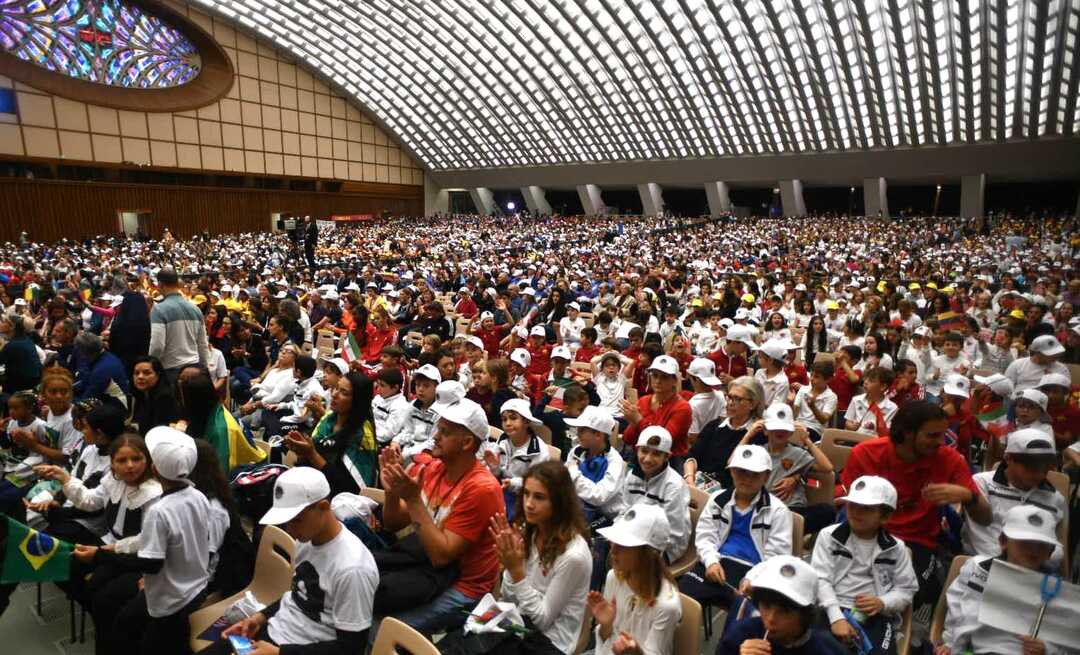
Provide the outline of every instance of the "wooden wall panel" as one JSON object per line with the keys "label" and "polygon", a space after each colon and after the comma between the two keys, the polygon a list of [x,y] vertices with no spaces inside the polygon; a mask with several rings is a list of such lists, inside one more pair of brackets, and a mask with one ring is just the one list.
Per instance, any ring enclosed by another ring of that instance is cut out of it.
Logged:
{"label": "wooden wall panel", "polygon": [[158,238],[166,225],[177,238],[187,238],[206,229],[215,234],[269,230],[271,213],[286,212],[324,217],[334,214],[379,213],[421,215],[423,211],[422,189],[415,187],[367,185],[364,193],[333,193],[223,188],[208,188],[0,178],[0,241],[15,241],[24,229],[34,241],[51,241],[67,238],[77,239],[119,232],[118,211],[151,211],[153,236]]}

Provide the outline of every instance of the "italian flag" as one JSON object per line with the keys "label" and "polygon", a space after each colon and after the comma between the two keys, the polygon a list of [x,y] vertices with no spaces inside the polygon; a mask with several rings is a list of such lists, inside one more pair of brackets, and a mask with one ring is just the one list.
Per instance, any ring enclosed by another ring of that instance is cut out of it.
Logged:
{"label": "italian flag", "polygon": [[995,437],[1000,438],[1009,432],[1010,425],[1004,404],[1000,402],[994,402],[983,407],[981,412],[975,415],[981,425]]}
{"label": "italian flag", "polygon": [[350,331],[342,341],[340,355],[349,364],[360,359],[361,351],[360,347],[353,334]]}

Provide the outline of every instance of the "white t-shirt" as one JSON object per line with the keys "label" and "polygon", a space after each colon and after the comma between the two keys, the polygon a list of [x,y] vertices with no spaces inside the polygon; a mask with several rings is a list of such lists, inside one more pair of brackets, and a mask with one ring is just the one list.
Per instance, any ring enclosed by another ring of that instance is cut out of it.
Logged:
{"label": "white t-shirt", "polygon": [[218,499],[209,499],[210,513],[207,520],[209,531],[209,544],[210,556],[208,572],[210,577],[214,576],[219,559],[219,551],[223,544],[225,536],[230,524],[229,512]]}
{"label": "white t-shirt", "polygon": [[[810,399],[813,389],[808,385],[803,385],[797,392],[793,403],[797,421],[802,423],[819,434],[823,434],[825,426],[819,422],[810,408]],[[831,416],[836,410],[838,400],[836,394],[827,386],[818,396],[814,403],[818,410],[825,415]]]}
{"label": "white t-shirt", "polygon": [[[866,394],[860,394],[853,398],[845,414],[845,421],[853,421],[857,423],[855,430],[864,434],[880,436],[877,429],[877,418],[875,413],[871,411]],[[878,407],[881,411],[884,423],[887,426],[891,424],[893,418],[898,410],[898,406],[892,401],[887,398],[878,403]]]}
{"label": "white t-shirt", "polygon": [[1037,364],[1029,356],[1013,361],[1003,374],[1013,382],[1015,393],[1031,388],[1036,388],[1044,374],[1055,373],[1071,378],[1068,367],[1060,362],[1053,362],[1047,366],[1041,366]]}
{"label": "white t-shirt", "polygon": [[762,386],[764,393],[763,406],[768,406],[775,403],[786,403],[790,385],[786,374],[782,369],[773,376],[769,378],[765,368],[760,368],[755,373],[755,377]]}
{"label": "white t-shirt", "polygon": [[309,644],[336,640],[336,631],[359,632],[369,629],[372,623],[374,597],[379,581],[379,573],[371,553],[358,537],[342,526],[338,535],[325,544],[319,545],[303,542],[297,544],[291,590],[282,597],[279,609],[269,620],[268,635],[278,645],[295,644]]}
{"label": "white t-shirt", "polygon": [[215,382],[223,378],[227,378],[229,374],[229,370],[223,353],[218,348],[209,347],[209,359],[207,363],[208,369],[211,379]]}
{"label": "white t-shirt", "polygon": [[715,419],[726,415],[726,400],[722,391],[714,390],[695,394],[689,401],[692,412],[692,421],[689,430],[689,434],[698,434],[706,424]]}
{"label": "white t-shirt", "polygon": [[568,543],[566,548],[549,569],[541,565],[539,553],[535,547],[531,549],[530,555],[525,564],[525,579],[515,584],[508,572],[503,572],[502,601],[516,603],[523,615],[528,617],[561,652],[573,652],[586,612],[586,601],[592,558],[588,543],[578,534]]}
{"label": "white t-shirt", "polygon": [[58,439],[57,445],[70,460],[75,459],[81,451],[83,443],[83,434],[74,428],[71,412],[71,406],[68,411],[60,415],[56,415],[46,408],[46,427],[56,432]]}
{"label": "white t-shirt", "polygon": [[209,583],[210,529],[206,518],[211,512],[210,504],[204,494],[192,487],[166,493],[150,506],[143,518],[138,555],[142,558],[165,560],[159,573],[144,575],[148,613],[151,617],[160,618],[174,614],[194,599]]}

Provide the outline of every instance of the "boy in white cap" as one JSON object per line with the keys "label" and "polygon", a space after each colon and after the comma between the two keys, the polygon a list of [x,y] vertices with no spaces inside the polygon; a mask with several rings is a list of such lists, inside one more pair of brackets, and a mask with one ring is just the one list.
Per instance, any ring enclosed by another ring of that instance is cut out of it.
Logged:
{"label": "boy in white cap", "polygon": [[772,467],[772,458],[764,447],[753,445],[739,445],[734,451],[728,465],[733,479],[733,487],[712,493],[702,512],[696,527],[695,543],[699,560],[693,569],[679,580],[680,591],[706,605],[728,609],[734,599],[733,591],[751,568],[769,558],[792,553],[792,523],[791,512],[780,499],[765,489]]}
{"label": "boy in white cap", "polygon": [[744,587],[759,615],[731,624],[716,651],[717,655],[848,655],[848,651],[829,634],[813,627],[817,606],[817,591],[818,578],[812,566],[791,555],[777,555],[755,566],[747,574],[744,580]]}
{"label": "boy in white cap", "polygon": [[1066,448],[1075,441],[1080,434],[1080,409],[1070,404],[1068,398],[1071,387],[1070,377],[1055,373],[1050,373],[1042,376],[1038,387],[1047,397],[1047,404],[1046,413],[1054,432],[1056,442],[1059,448]]}
{"label": "boy in white cap", "polygon": [[[990,504],[993,514],[992,522],[985,526],[971,520],[965,520],[962,535],[964,553],[993,557],[1000,553],[999,536],[1006,516],[1011,509],[1020,505],[1033,505],[1048,511],[1055,517],[1055,526],[1066,518],[1068,501],[1047,481],[1047,473],[1056,462],[1057,453],[1053,439],[1042,431],[1028,428],[1009,433],[1003,461],[995,469],[975,474],[973,480]],[[1062,555],[1059,549],[1052,561],[1055,565]]]}
{"label": "boy in white cap", "polygon": [[664,553],[669,563],[677,560],[685,551],[688,545],[691,531],[689,510],[690,494],[686,481],[669,464],[672,447],[672,436],[663,426],[649,426],[639,434],[636,448],[637,462],[631,466],[623,486],[623,505],[628,508],[641,503],[661,506],[667,515],[670,528],[670,539]]}
{"label": "boy in white cap", "polygon": [[688,434],[691,445],[704,426],[713,420],[726,415],[726,401],[723,391],[719,388],[724,383],[715,375],[715,363],[706,358],[696,358],[691,361],[687,370],[688,378],[695,394],[689,399],[692,415],[692,419]]}
{"label": "boy in white cap", "polygon": [[762,386],[764,393],[764,403],[766,407],[775,403],[786,403],[790,386],[788,378],[784,370],[787,360],[788,351],[784,344],[778,340],[765,341],[757,352],[758,362],[760,367],[755,373],[755,377]]}
{"label": "boy in white cap", "polygon": [[1069,371],[1066,365],[1059,361],[1065,350],[1059,341],[1052,335],[1044,335],[1034,338],[1028,348],[1029,356],[1017,359],[1010,364],[1004,373],[1013,383],[1016,392],[1036,388],[1044,375],[1051,373],[1055,373],[1069,377]]}
{"label": "boy in white cap", "polygon": [[554,394],[557,388],[565,388],[572,384],[576,384],[574,378],[571,376],[569,367],[573,357],[570,350],[567,346],[559,344],[552,349],[550,359],[551,367],[550,371],[545,379],[545,394]]}
{"label": "boy in white cap", "polygon": [[566,465],[578,495],[584,505],[586,517],[592,527],[609,522],[623,510],[622,486],[627,469],[624,459],[610,446],[610,439],[617,427],[617,423],[608,410],[588,405],[578,417],[565,419],[566,424],[576,428],[578,445],[568,455]]}
{"label": "boy in white cap", "polygon": [[400,370],[396,368],[383,368],[378,374],[375,380],[376,393],[372,400],[372,417],[374,422],[376,437],[381,447],[388,444],[399,434],[406,423],[411,413],[411,406],[403,392],[404,378]]}
{"label": "boy in white cap", "polygon": [[808,505],[806,490],[806,480],[812,478],[820,480],[827,479],[834,475],[832,464],[824,452],[813,443],[805,426],[795,423],[792,408],[784,404],[773,404],[765,410],[763,420],[754,423],[741,440],[740,444],[760,443],[763,435],[767,441],[763,443],[771,458],[772,468],[765,487],[789,508],[804,517],[804,534],[813,534],[833,522],[836,513],[831,504]]}
{"label": "boy in white cap", "polygon": [[512,520],[512,514],[517,494],[521,488],[523,476],[531,465],[550,459],[550,453],[547,444],[543,442],[535,431],[535,427],[541,425],[541,421],[533,416],[527,401],[520,399],[512,399],[504,402],[500,409],[500,415],[503,433],[495,444],[487,447],[483,456],[485,462],[491,471],[502,483],[506,504],[508,519]]}
{"label": "boy in white cap", "polygon": [[818,594],[833,635],[845,642],[862,641],[862,634],[868,639],[871,649],[865,652],[881,655],[896,652],[896,643],[901,614],[911,603],[919,587],[906,544],[888,533],[883,526],[897,506],[897,489],[887,480],[877,476],[867,475],[856,479],[849,494],[840,500],[847,503],[847,520],[826,528],[818,535],[811,562],[818,576]]}
{"label": "boy in white cap", "polygon": [[296,653],[363,652],[373,620],[373,606],[379,575],[373,556],[364,544],[335,517],[331,508],[329,483],[320,470],[309,467],[295,467],[281,474],[275,482],[273,507],[259,520],[261,524],[279,526],[297,541],[291,589],[278,600],[253,615],[234,624],[222,632],[223,639],[202,652],[212,655],[225,655],[233,652],[227,638],[232,635],[243,636],[253,641],[256,653],[292,652]]}
{"label": "boy in white cap", "polygon": [[402,428],[393,439],[392,444],[398,448],[407,463],[417,454],[430,449],[437,419],[432,407],[437,397],[437,387],[441,382],[441,374],[433,364],[425,364],[417,369],[412,376],[416,398],[410,404],[410,412]]}
{"label": "boy in white cap", "polygon": [[1014,430],[1027,429],[1027,428],[1040,430],[1053,439],[1053,429],[1051,425],[1046,419],[1046,412],[1048,404],[1048,399],[1045,393],[1035,388],[1031,388],[1014,392],[1013,405],[1015,416]]}
{"label": "boy in white cap", "polygon": [[675,631],[682,617],[682,609],[678,591],[672,583],[664,559],[665,544],[670,542],[667,518],[661,507],[639,505],[628,510],[611,525],[597,531],[611,546],[612,567],[606,574],[603,592],[591,591],[587,598],[587,607],[595,621],[596,655],[627,655],[647,653],[651,655],[672,655]]}
{"label": "boy in white cap", "polygon": [[586,326],[585,321],[580,315],[580,304],[574,301],[567,304],[567,315],[560,319],[559,324],[559,334],[561,343],[565,344],[574,350],[581,343],[581,334]]}
{"label": "boy in white cap", "polygon": [[479,336],[471,335],[465,336],[464,348],[465,358],[458,367],[458,380],[461,381],[467,390],[471,389],[474,384],[472,368],[484,360],[486,351],[484,343]]}
{"label": "boy in white cap", "polygon": [[137,555],[123,554],[93,546],[77,545],[74,552],[75,558],[85,563],[107,564],[144,573],[144,590],[124,607],[111,628],[97,637],[106,641],[106,652],[187,653],[189,640],[189,615],[203,603],[209,581],[210,535],[206,517],[211,514],[210,501],[187,479],[195,467],[198,455],[194,439],[175,428],[160,426],[149,430],[145,439],[155,475],[161,483],[164,494],[144,512]]}
{"label": "boy in white cap", "polygon": [[949,588],[946,595],[947,611],[941,645],[936,646],[935,655],[960,655],[964,653],[1014,653],[1055,655],[1067,652],[1064,648],[1026,636],[1020,636],[980,622],[978,617],[984,591],[995,561],[999,559],[1026,569],[1043,573],[1053,573],[1049,560],[1054,550],[1060,546],[1055,536],[1055,519],[1050,513],[1032,505],[1019,505],[1006,514],[999,539],[1001,553],[998,557],[982,556],[973,557],[966,562]]}

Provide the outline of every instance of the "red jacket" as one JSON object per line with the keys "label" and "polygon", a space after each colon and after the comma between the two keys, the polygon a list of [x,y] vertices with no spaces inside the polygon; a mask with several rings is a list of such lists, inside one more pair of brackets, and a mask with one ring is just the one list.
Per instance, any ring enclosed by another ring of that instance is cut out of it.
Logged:
{"label": "red jacket", "polygon": [[748,371],[746,358],[743,356],[729,356],[722,347],[707,356],[715,363],[717,376],[725,374],[735,378],[746,375]]}
{"label": "red jacket", "polygon": [[677,394],[655,410],[652,409],[652,395],[642,396],[638,401],[637,406],[642,418],[636,425],[632,424],[627,427],[622,436],[624,442],[636,448],[638,435],[647,427],[654,425],[658,425],[666,428],[672,436],[672,457],[684,456],[689,452],[688,433],[692,417],[692,411],[688,402]]}

